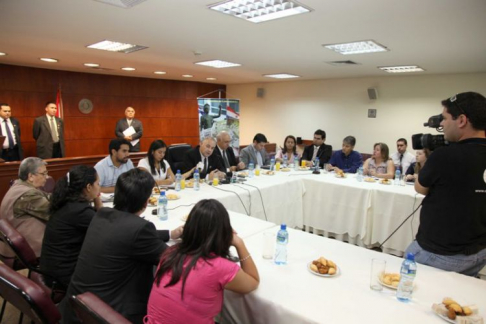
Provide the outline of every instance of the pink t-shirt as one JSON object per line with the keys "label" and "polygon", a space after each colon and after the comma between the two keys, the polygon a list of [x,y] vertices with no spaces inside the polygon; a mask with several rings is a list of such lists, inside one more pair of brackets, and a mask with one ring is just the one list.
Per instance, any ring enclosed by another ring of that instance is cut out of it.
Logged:
{"label": "pink t-shirt", "polygon": [[181,301],[182,278],[175,285],[165,288],[164,287],[170,280],[171,276],[171,272],[167,273],[163,276],[159,286],[154,282],[149,299],[146,319],[146,323],[190,323],[194,324],[199,323],[214,323],[214,317],[222,310],[224,286],[229,282],[234,279],[240,267],[236,264],[224,258],[219,257],[205,261],[199,258],[195,269],[192,269],[187,278],[184,290],[184,299]]}

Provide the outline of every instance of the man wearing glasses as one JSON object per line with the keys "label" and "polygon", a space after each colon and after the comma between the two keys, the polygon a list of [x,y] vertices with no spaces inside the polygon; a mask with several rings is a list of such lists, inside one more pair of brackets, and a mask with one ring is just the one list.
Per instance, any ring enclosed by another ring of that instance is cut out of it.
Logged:
{"label": "man wearing glasses", "polygon": [[475,277],[486,264],[486,98],[480,94],[472,92],[465,92],[442,101],[443,108],[441,125],[443,129],[445,138],[451,145],[436,149],[430,156],[415,182],[416,191],[426,196],[423,201],[420,217],[420,224],[416,239],[407,249],[406,253],[413,253],[417,262],[448,271],[453,271]]}
{"label": "man wearing glasses", "polygon": [[[47,163],[41,159],[36,157],[29,157],[22,161],[19,168],[19,179],[17,179],[3,198],[0,209],[0,219],[4,219],[10,222],[25,238],[34,251],[38,258],[40,255],[45,228],[45,224],[49,218],[49,198],[47,194],[39,189],[45,185],[48,174],[46,167]],[[6,257],[14,257],[14,255],[4,243],[0,241],[0,254]]]}

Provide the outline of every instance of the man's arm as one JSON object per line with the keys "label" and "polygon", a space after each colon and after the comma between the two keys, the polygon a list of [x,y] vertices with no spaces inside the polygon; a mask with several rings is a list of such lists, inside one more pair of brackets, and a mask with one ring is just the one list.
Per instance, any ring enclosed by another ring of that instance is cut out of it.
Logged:
{"label": "man's arm", "polygon": [[45,194],[40,191],[41,190],[33,189],[27,192],[18,199],[14,204],[14,215],[23,215],[27,214],[31,216],[39,219],[45,222],[49,220],[50,216],[49,211],[50,203]]}
{"label": "man's arm", "polygon": [[240,151],[240,157],[239,157],[241,162],[242,162],[247,166],[248,166],[250,158],[250,156],[248,151],[246,148]]}
{"label": "man's arm", "polygon": [[141,122],[142,121],[137,120],[137,124],[134,128],[136,132],[135,134],[131,135],[132,139],[133,140],[141,138],[143,134],[143,126]]}
{"label": "man's arm", "polygon": [[40,124],[37,118],[34,120],[33,129],[33,137],[36,141],[37,140],[40,134]]}
{"label": "man's arm", "polygon": [[122,120],[119,120],[116,125],[115,131],[115,135],[119,138],[123,138],[125,137],[123,133],[124,130],[122,124]]}

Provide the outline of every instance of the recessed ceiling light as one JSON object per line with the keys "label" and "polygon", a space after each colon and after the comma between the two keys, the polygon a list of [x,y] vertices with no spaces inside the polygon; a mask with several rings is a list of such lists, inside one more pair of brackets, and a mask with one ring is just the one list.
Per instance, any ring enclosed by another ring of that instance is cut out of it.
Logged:
{"label": "recessed ceiling light", "polygon": [[213,77],[210,77],[206,78],[206,80],[210,81],[214,81],[217,80],[217,79]]}
{"label": "recessed ceiling light", "polygon": [[120,69],[123,69],[121,70],[130,71],[134,71],[137,69],[130,67],[124,67]]}
{"label": "recessed ceiling light", "polygon": [[184,74],[186,75],[182,75],[182,77],[188,78],[192,78],[193,76],[194,75]]}
{"label": "recessed ceiling light", "polygon": [[216,68],[227,68],[232,67],[241,66],[241,64],[228,62],[227,61],[217,60],[212,60],[208,61],[197,62],[194,64],[208,66]]}
{"label": "recessed ceiling light", "polygon": [[84,66],[91,67],[99,67],[99,64],[95,63],[84,63]]}
{"label": "recessed ceiling light", "polygon": [[390,51],[386,47],[377,43],[372,40],[366,40],[364,41],[360,41],[348,43],[334,44],[324,44],[323,46],[338,53],[345,55],[354,54],[372,53],[379,52]]}
{"label": "recessed ceiling light", "polygon": [[91,45],[85,46],[88,48],[110,51],[114,52],[129,53],[140,50],[148,48],[148,47],[143,46],[117,42],[115,41],[105,40]]}
{"label": "recessed ceiling light", "polygon": [[313,9],[305,6],[293,0],[264,1],[260,0],[228,0],[209,6],[210,9],[250,21],[250,22],[257,23],[309,12]]}
{"label": "recessed ceiling light", "polygon": [[162,75],[167,73],[163,71],[162,71],[155,71],[154,74]]}
{"label": "recessed ceiling light", "polygon": [[59,61],[57,59],[49,58],[40,58],[41,61],[49,62],[51,63],[55,63]]}
{"label": "recessed ceiling light", "polygon": [[421,72],[425,71],[424,69],[418,66],[414,65],[409,65],[411,66],[395,66],[381,67],[377,67],[380,69],[389,73],[397,73],[416,72]]}
{"label": "recessed ceiling light", "polygon": [[300,76],[289,74],[283,73],[279,73],[281,74],[272,74],[262,75],[266,77],[281,79],[294,78],[299,78]]}
{"label": "recessed ceiling light", "polygon": [[0,52],[0,56],[6,56],[7,54],[8,53]]}

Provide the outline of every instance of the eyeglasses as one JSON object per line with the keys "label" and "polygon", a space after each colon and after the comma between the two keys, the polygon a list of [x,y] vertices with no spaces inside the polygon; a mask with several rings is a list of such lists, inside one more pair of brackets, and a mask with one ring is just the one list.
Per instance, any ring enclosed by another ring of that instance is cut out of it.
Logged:
{"label": "eyeglasses", "polygon": [[48,176],[48,171],[47,170],[44,172],[40,172],[34,174],[42,175],[46,177]]}

